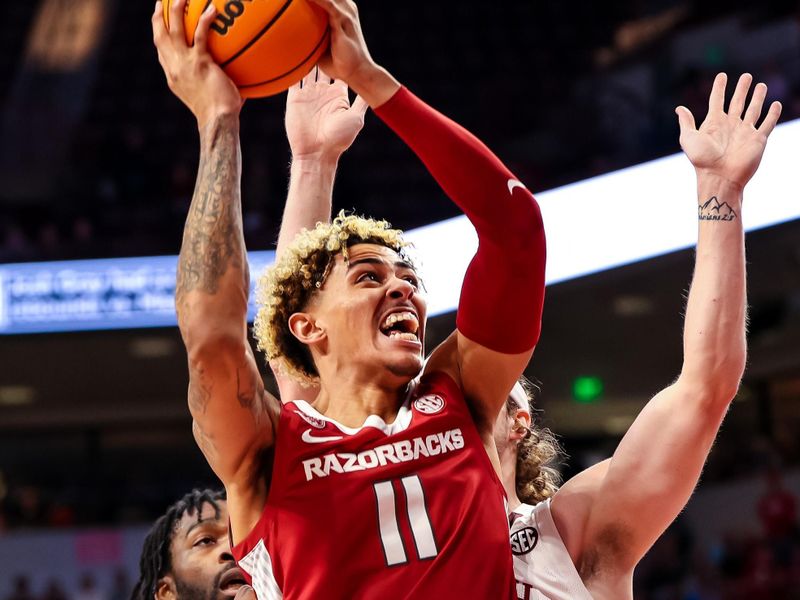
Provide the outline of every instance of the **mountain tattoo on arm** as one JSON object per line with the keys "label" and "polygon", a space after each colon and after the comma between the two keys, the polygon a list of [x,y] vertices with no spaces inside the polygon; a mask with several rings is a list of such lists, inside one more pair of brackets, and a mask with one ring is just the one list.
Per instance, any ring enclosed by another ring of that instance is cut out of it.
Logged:
{"label": "mountain tattoo on arm", "polygon": [[736,212],[725,202],[720,203],[715,195],[708,200],[698,206],[698,219],[702,221],[734,221],[737,217]]}

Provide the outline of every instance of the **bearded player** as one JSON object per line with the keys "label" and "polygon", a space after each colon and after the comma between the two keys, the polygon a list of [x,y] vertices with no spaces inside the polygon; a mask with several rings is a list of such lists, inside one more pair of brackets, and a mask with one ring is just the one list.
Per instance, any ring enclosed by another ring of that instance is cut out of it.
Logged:
{"label": "bearded player", "polygon": [[[553,494],[551,490],[523,503],[518,496],[531,483],[530,460],[520,454],[530,436],[531,415],[524,396],[517,395],[514,403],[498,417],[495,434],[508,494],[517,591],[519,600],[617,600],[631,597],[634,567],[687,503],[724,417],[741,381],[746,359],[745,317],[746,313],[745,259],[742,214],[743,189],[759,167],[768,137],[780,116],[781,105],[773,102],[762,124],[756,128],[767,92],[765,84],[758,84],[745,111],[745,102],[753,77],[741,76],[726,114],[724,110],[726,75],[719,74],[710,96],[708,116],[698,130],[688,109],[678,107],[682,147],[697,171],[699,229],[695,270],[686,307],[683,368],[677,380],[650,400],[623,438],[613,457],[579,473]],[[534,505],[537,500],[553,497]]]}
{"label": "bearded player", "polygon": [[529,359],[539,334],[544,278],[544,236],[538,204],[520,182],[473,136],[425,105],[373,61],[366,49],[354,2],[315,0],[331,16],[331,54],[324,66],[327,74],[348,84],[406,142],[476,227],[480,244],[462,287],[456,332],[432,354],[417,385],[411,385],[422,369],[426,305],[399,232],[384,223],[353,217],[339,218],[296,239],[262,281],[256,334],[267,355],[285,374],[320,387],[314,402],[292,402],[283,407],[265,392],[246,334],[249,279],[241,228],[239,114],[242,101],[234,85],[207,55],[206,42],[213,9],[201,18],[192,48],[186,46],[180,15],[186,2],[175,2],[168,32],[157,7],[153,16],[154,38],[170,87],[196,116],[201,140],[201,162],[179,261],[176,300],[179,324],[189,357],[189,403],[197,442],[227,490],[234,555],[250,577],[260,599],[326,597],[356,598],[513,597],[513,576],[492,425],[510,390]]}
{"label": "bearded player", "polygon": [[236,566],[231,550],[228,535],[228,512],[224,491],[207,489],[192,491],[177,501],[155,522],[145,538],[140,559],[140,574],[131,596],[131,600],[222,600],[229,597],[238,600],[255,600],[254,590],[245,584],[244,574]]}

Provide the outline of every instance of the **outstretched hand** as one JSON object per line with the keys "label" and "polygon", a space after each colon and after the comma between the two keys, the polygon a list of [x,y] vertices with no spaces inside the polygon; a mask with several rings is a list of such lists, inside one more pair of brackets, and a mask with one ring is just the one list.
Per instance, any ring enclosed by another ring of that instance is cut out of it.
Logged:
{"label": "outstretched hand", "polygon": [[287,99],[285,123],[287,135],[294,160],[306,159],[338,161],[339,156],[350,147],[363,127],[365,113],[368,107],[364,100],[357,96],[351,105],[348,94],[347,84],[339,80],[334,81],[322,70],[316,67],[301,81],[289,88]]}
{"label": "outstretched hand", "polygon": [[756,86],[751,100],[745,111],[745,103],[752,81],[751,74],[743,74],[739,80],[730,103],[728,112],[723,111],[727,78],[723,72],[716,76],[709,100],[709,111],[700,128],[696,128],[693,115],[687,108],[680,106],[676,108],[680,126],[680,144],[699,174],[718,176],[742,188],[746,185],[758,168],[769,136],[778,121],[781,111],[781,103],[773,102],[760,126],[755,127],[761,115],[768,88],[762,82]]}
{"label": "outstretched hand", "polygon": [[156,4],[152,17],[153,39],[158,52],[158,57],[171,90],[194,114],[201,128],[215,117],[224,114],[238,114],[244,102],[235,84],[214,61],[207,50],[209,28],[217,13],[211,2],[200,18],[194,33],[194,42],[192,46],[187,45],[184,24],[184,15],[186,0],[175,0],[169,8],[169,29],[164,22],[162,4],[160,0]]}

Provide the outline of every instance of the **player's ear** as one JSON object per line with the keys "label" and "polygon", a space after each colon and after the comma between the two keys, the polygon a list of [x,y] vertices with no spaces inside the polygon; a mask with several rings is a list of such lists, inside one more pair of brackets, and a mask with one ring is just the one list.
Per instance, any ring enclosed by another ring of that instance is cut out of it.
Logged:
{"label": "player's ear", "polygon": [[158,580],[155,596],[155,600],[177,600],[177,593],[174,579],[171,574],[168,574]]}
{"label": "player's ear", "polygon": [[518,440],[524,438],[530,429],[532,420],[529,412],[523,409],[519,409],[515,414],[511,432],[511,439]]}
{"label": "player's ear", "polygon": [[288,321],[289,328],[293,336],[302,343],[309,346],[314,345],[322,341],[326,338],[326,333],[324,329],[320,327],[313,315],[303,312],[298,312],[291,315]]}

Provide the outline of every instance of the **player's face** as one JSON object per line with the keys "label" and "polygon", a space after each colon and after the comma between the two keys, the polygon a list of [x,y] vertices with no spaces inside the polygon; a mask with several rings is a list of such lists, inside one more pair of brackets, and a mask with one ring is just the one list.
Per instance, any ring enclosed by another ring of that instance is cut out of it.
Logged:
{"label": "player's face", "polygon": [[516,446],[526,433],[526,428],[531,427],[531,416],[529,411],[515,403],[515,408],[513,408],[510,415],[505,403],[495,422],[493,433],[494,440],[499,454],[503,453],[505,449],[512,445]]}
{"label": "player's face", "polygon": [[[311,310],[317,326],[326,332],[322,350],[338,365],[363,368],[365,373],[388,373],[399,383],[405,383],[418,374],[422,368],[424,331],[426,316],[426,302],[420,293],[418,277],[412,266],[393,250],[377,244],[357,244],[349,248],[349,262],[338,254],[335,264]],[[376,371],[376,366],[382,366],[382,370]]]}
{"label": "player's face", "polygon": [[495,422],[493,433],[494,440],[498,450],[498,453],[502,454],[503,450],[507,447],[510,442],[514,420],[509,414],[505,404],[504,404]]}
{"label": "player's face", "polygon": [[218,518],[212,505],[204,504],[201,511],[199,521],[196,513],[183,515],[175,530],[171,543],[172,561],[171,575],[175,593],[178,600],[221,600],[233,597],[245,581],[241,570],[237,568],[230,547],[228,532],[228,513],[225,501],[219,501],[220,511]]}

